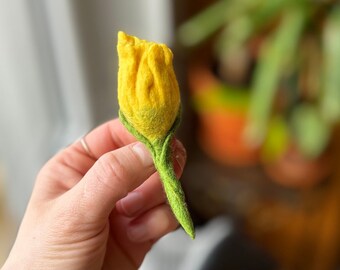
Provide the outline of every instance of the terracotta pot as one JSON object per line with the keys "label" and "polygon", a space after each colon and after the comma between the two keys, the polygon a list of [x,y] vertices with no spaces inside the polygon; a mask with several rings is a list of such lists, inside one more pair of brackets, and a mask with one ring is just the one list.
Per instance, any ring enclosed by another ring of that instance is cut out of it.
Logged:
{"label": "terracotta pot", "polygon": [[[244,132],[247,120],[247,109],[244,105],[240,106],[232,100],[226,100],[227,105],[215,104],[206,104],[201,107],[199,106],[196,111],[199,121],[198,136],[198,140],[201,147],[211,158],[223,164],[238,166],[244,166],[253,165],[258,162],[259,153],[258,149],[254,149],[247,145],[244,139]],[[222,87],[222,83],[210,70],[207,66],[195,66],[191,68],[189,75],[189,84],[192,94],[193,99],[199,98],[203,104],[208,99],[210,92]]]}
{"label": "terracotta pot", "polygon": [[224,111],[215,111],[202,113],[199,115],[200,119],[199,135],[199,141],[202,148],[206,153],[214,159],[222,163],[236,166],[251,165],[255,164],[258,160],[258,151],[250,148],[243,140],[243,135],[246,122],[245,116],[240,113],[234,113],[226,110]]}

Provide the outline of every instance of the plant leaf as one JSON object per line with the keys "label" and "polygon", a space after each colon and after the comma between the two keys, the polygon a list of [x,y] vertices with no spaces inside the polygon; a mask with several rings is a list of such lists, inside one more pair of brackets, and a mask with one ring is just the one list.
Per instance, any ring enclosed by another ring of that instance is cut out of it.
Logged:
{"label": "plant leaf", "polygon": [[326,22],[324,31],[323,42],[323,55],[324,63],[323,70],[324,68],[323,77],[323,93],[321,101],[321,110],[323,116],[331,125],[340,120],[340,8],[338,5],[333,11]]}
{"label": "plant leaf", "polygon": [[287,10],[277,30],[266,40],[261,48],[260,57],[255,72],[253,80],[253,89],[249,112],[249,124],[246,136],[250,143],[254,144],[258,144],[262,142],[266,133],[268,121],[270,116],[275,94],[279,87],[280,80],[294,60],[296,56],[296,52],[306,17],[306,15],[304,11],[298,8],[294,8],[290,10]]}

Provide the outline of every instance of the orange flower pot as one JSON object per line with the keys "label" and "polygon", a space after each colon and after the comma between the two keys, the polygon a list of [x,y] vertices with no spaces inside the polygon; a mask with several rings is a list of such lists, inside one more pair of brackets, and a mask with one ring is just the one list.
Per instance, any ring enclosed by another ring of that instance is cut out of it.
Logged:
{"label": "orange flower pot", "polygon": [[[247,102],[248,92],[237,93],[238,90],[229,88],[225,85],[210,71],[208,67],[202,66],[195,66],[190,70],[189,77],[189,82],[193,100],[196,101],[196,111],[199,121],[198,133],[197,135],[200,146],[208,156],[220,163],[235,166],[248,166],[256,164],[259,158],[259,150],[250,147],[244,140],[244,133],[247,122]],[[227,94],[222,91],[228,92]]]}

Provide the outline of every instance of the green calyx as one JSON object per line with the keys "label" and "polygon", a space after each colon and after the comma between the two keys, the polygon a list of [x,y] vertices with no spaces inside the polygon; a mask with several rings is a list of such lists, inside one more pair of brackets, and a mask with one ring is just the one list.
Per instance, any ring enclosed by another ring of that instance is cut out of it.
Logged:
{"label": "green calyx", "polygon": [[119,117],[121,121],[128,130],[131,133],[149,149],[153,158],[155,166],[160,176],[167,199],[174,215],[187,234],[193,239],[195,238],[195,232],[192,220],[185,201],[185,196],[182,187],[175,174],[171,158],[171,149],[170,144],[174,135],[174,133],[179,125],[180,121],[180,110],[173,125],[164,138],[152,142],[140,133],[128,122],[123,113],[119,110]]}

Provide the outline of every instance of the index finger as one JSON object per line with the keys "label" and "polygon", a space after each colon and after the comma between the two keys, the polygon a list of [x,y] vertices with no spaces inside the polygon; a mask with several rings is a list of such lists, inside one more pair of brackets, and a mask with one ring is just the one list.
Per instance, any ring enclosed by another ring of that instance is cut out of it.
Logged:
{"label": "index finger", "polygon": [[[48,161],[46,165],[41,169],[37,180],[42,178],[42,181],[37,181],[36,189],[40,197],[44,194],[48,194],[49,197],[52,193],[58,195],[70,189],[76,185],[101,156],[108,152],[112,151],[134,142],[137,140],[128,131],[118,119],[114,119],[103,124],[93,130],[83,137],[86,142],[86,147],[82,146],[80,139],[60,152],[54,157]],[[45,180],[49,178],[49,182]]]}
{"label": "index finger", "polygon": [[99,159],[99,157],[106,153],[122,147],[126,145],[130,144],[136,141],[134,137],[123,125],[118,118],[113,120],[112,120],[105,123],[96,128],[83,137],[83,141],[85,141],[88,149],[88,153],[80,141],[76,142],[74,146],[78,151],[86,155],[90,155],[95,160]]}

